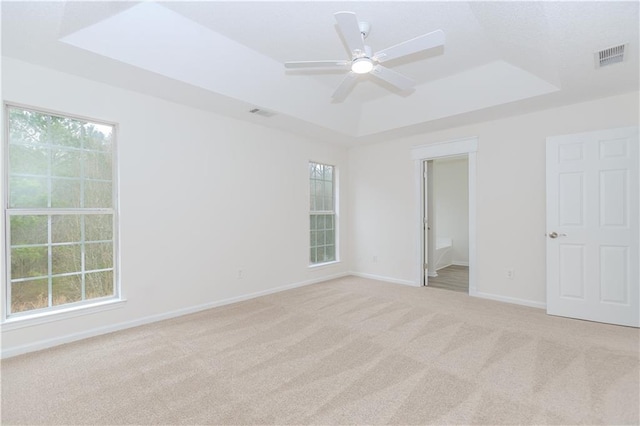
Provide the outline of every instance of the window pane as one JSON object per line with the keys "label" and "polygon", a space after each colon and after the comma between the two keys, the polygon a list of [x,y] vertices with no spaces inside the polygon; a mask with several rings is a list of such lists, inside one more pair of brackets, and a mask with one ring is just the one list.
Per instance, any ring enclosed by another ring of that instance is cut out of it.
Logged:
{"label": "window pane", "polygon": [[47,176],[48,174],[48,167],[49,161],[48,157],[49,153],[47,147],[39,146],[29,146],[10,144],[9,147],[9,160],[10,168],[9,173],[13,175],[16,174],[29,174]]}
{"label": "window pane", "polygon": [[310,167],[311,173],[310,177],[313,179],[321,179],[322,177],[322,167],[320,164],[314,163],[310,163]]}
{"label": "window pane", "polygon": [[113,266],[113,247],[111,243],[87,243],[85,246],[85,268],[87,271],[94,270],[112,268]]}
{"label": "window pane", "polygon": [[48,279],[40,279],[38,280],[34,280],[15,283],[11,283],[11,312],[15,313],[20,312],[48,307]]}
{"label": "window pane", "polygon": [[49,122],[48,129],[48,136],[51,144],[77,148],[82,148],[82,137],[81,130],[83,126],[83,123],[77,120],[65,117],[47,116]]}
{"label": "window pane", "polygon": [[319,231],[317,232],[316,241],[316,245],[320,246],[325,244],[325,232],[323,231]]}
{"label": "window pane", "polygon": [[324,182],[320,180],[316,181],[315,182],[315,192],[316,196],[322,196],[323,194],[323,188]]}
{"label": "window pane", "polygon": [[324,262],[325,260],[325,251],[324,247],[319,247],[317,248],[316,261],[319,262]]}
{"label": "window pane", "polygon": [[315,247],[317,244],[317,232],[315,231],[311,231],[310,234],[310,245],[311,247]]}
{"label": "window pane", "polygon": [[47,207],[48,199],[48,186],[47,179],[41,178],[11,177],[9,182],[10,190],[10,207],[17,208],[43,207]]}
{"label": "window pane", "polygon": [[62,148],[54,148],[52,151],[52,170],[51,172],[52,176],[67,177],[81,177],[81,150],[73,150]]}
{"label": "window pane", "polygon": [[319,195],[319,196],[316,197],[316,204],[317,210],[318,210],[322,211],[327,209],[328,206],[324,203],[324,197],[323,197]]}
{"label": "window pane", "polygon": [[80,201],[81,187],[79,180],[71,179],[52,179],[52,192],[51,207],[56,208],[79,208],[81,203]]}
{"label": "window pane", "polygon": [[81,238],[81,216],[77,215],[51,215],[52,237],[52,243],[76,242],[80,242]]}
{"label": "window pane", "polygon": [[335,247],[333,246],[329,246],[325,247],[325,261],[329,262],[330,261],[335,261]]}
{"label": "window pane", "polygon": [[55,246],[52,247],[52,270],[53,274],[60,274],[74,272],[81,272],[82,268],[81,261],[81,247],[78,243],[73,245]]}
{"label": "window pane", "polygon": [[326,231],[325,238],[325,244],[330,245],[334,245],[335,243],[335,231],[331,230],[332,231]]}
{"label": "window pane", "polygon": [[85,215],[85,241],[97,241],[112,240],[113,231],[113,219],[112,215]]}
{"label": "window pane", "polygon": [[35,247],[13,248],[11,250],[11,278],[14,279],[34,277],[47,276],[48,274],[48,250],[46,246],[44,247]]}
{"label": "window pane", "polygon": [[84,208],[107,208],[112,207],[112,186],[111,182],[89,181],[85,181],[85,191]]}
{"label": "window pane", "polygon": [[52,298],[53,305],[58,305],[76,302],[82,300],[82,292],[81,275],[69,275],[71,276],[55,277],[52,278]]}
{"label": "window pane", "polygon": [[330,230],[334,229],[334,216],[332,215],[326,215],[325,218],[325,229],[330,229]]}
{"label": "window pane", "polygon": [[323,195],[326,197],[331,198],[333,197],[333,186],[332,182],[324,182],[323,191],[324,191]]}
{"label": "window pane", "polygon": [[84,128],[84,137],[83,141],[85,149],[104,151],[111,151],[112,127],[110,126],[91,123],[85,123]]}
{"label": "window pane", "polygon": [[47,243],[47,215],[27,215],[23,216],[10,216],[11,245],[45,244]]}
{"label": "window pane", "polygon": [[310,248],[310,263],[315,263],[317,262],[316,257],[316,249],[317,248],[314,247]]}
{"label": "window pane", "polygon": [[333,177],[333,167],[331,166],[326,166],[324,169],[323,179],[327,181],[332,181]]}
{"label": "window pane", "polygon": [[310,230],[315,230],[316,228],[316,215],[310,215]]}
{"label": "window pane", "polygon": [[84,173],[86,178],[95,179],[111,180],[112,176],[111,153],[88,152],[84,152]]}
{"label": "window pane", "polygon": [[89,299],[101,297],[110,296],[114,294],[113,279],[113,275],[112,271],[105,271],[101,272],[89,273],[85,275],[86,294],[86,298]]}
{"label": "window pane", "polygon": [[334,211],[333,198],[331,198],[325,197],[324,204],[325,202],[325,210],[330,211]]}

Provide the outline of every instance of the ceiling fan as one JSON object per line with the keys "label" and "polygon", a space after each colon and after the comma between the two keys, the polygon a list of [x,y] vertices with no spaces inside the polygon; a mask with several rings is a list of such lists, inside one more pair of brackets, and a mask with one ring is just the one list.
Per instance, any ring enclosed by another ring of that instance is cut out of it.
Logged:
{"label": "ceiling fan", "polygon": [[338,102],[344,100],[351,89],[355,85],[358,75],[369,74],[382,80],[403,91],[408,91],[414,87],[415,82],[411,79],[382,65],[382,63],[421,51],[444,45],[445,37],[442,30],[438,30],[425,34],[373,53],[371,47],[364,44],[364,39],[368,36],[370,29],[370,24],[366,22],[359,22],[354,12],[336,12],[334,16],[344,40],[352,56],[350,60],[293,61],[285,62],[285,67],[289,69],[319,68],[328,69],[351,69],[331,97]]}

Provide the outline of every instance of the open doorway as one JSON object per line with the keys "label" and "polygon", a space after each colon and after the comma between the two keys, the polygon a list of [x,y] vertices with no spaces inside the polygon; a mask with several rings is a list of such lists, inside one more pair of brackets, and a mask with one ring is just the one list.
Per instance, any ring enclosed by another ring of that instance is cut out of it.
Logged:
{"label": "open doorway", "polygon": [[[475,296],[477,294],[476,277],[476,162],[478,143],[477,137],[463,139],[440,143],[417,146],[411,149],[411,156],[414,161],[416,182],[416,197],[418,209],[416,223],[419,227],[417,233],[416,286],[429,286],[432,279],[437,277],[429,277],[430,271],[442,277],[443,268],[438,271],[435,266],[437,262],[435,258],[437,229],[433,229],[433,238],[429,238],[430,225],[428,217],[436,217],[434,210],[435,206],[434,202],[428,203],[429,187],[435,182],[434,178],[428,179],[428,175],[433,173],[433,167],[428,167],[429,162],[456,157],[465,157],[467,161],[467,202],[468,212],[467,216],[468,242],[467,250],[468,260],[468,268],[465,272],[469,275],[467,281],[468,294]],[[466,263],[463,259],[458,263]],[[447,238],[449,235],[440,235]],[[455,266],[467,266],[465,265],[451,265]],[[430,192],[435,192],[433,187]]]}
{"label": "open doorway", "polygon": [[425,170],[425,201],[426,223],[424,236],[426,259],[425,285],[436,288],[467,293],[469,292],[469,203],[468,154],[463,154],[424,161],[423,166]]}

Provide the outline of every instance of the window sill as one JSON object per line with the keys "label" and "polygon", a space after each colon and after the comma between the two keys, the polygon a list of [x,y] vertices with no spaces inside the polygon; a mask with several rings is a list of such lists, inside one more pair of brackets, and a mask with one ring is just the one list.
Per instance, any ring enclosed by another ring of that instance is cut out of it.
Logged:
{"label": "window sill", "polygon": [[39,313],[35,314],[9,318],[0,323],[0,327],[2,332],[49,323],[53,322],[110,310],[121,308],[125,305],[127,299],[118,299],[99,302],[94,304],[74,307],[52,311]]}
{"label": "window sill", "polygon": [[327,267],[341,263],[340,260],[336,260],[334,261],[326,262],[322,263],[314,264],[308,266],[309,269],[316,269],[320,268]]}

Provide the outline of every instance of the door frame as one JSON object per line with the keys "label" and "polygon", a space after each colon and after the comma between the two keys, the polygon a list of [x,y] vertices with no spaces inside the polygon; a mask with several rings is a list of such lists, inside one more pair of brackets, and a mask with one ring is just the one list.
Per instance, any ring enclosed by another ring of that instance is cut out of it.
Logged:
{"label": "door frame", "polygon": [[424,261],[425,257],[424,248],[425,241],[424,222],[424,211],[425,201],[423,163],[429,160],[467,154],[468,158],[468,183],[469,193],[468,197],[469,217],[469,295],[477,296],[476,273],[476,199],[476,180],[478,137],[471,137],[462,139],[452,140],[438,143],[416,146],[411,149],[411,156],[414,162],[415,196],[417,208],[415,222],[418,237],[416,243],[416,271],[415,286],[422,286],[425,281],[425,275]]}

